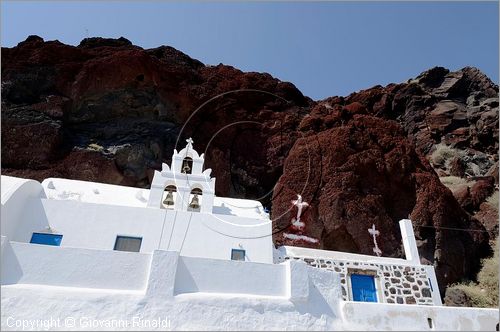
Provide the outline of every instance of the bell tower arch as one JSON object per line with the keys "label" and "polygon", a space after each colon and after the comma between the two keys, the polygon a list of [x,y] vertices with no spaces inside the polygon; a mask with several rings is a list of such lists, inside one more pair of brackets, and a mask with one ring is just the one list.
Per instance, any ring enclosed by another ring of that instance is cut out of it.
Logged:
{"label": "bell tower arch", "polygon": [[190,138],[186,140],[187,144],[180,152],[174,150],[171,166],[163,163],[161,172],[155,170],[150,192],[150,194],[147,206],[151,208],[172,208],[179,211],[189,211],[207,213],[212,213],[213,204],[215,192],[215,178],[210,177],[211,169],[203,170],[204,160],[204,153],[200,156],[197,151],[193,148],[193,140]]}

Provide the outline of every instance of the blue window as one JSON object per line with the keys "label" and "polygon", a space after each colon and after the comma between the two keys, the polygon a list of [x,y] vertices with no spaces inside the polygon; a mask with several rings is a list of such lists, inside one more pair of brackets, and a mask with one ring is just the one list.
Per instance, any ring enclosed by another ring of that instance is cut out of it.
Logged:
{"label": "blue window", "polygon": [[245,259],[245,250],[239,249],[232,249],[231,256],[231,260],[237,260],[244,261]]}
{"label": "blue window", "polygon": [[351,274],[351,284],[353,299],[354,301],[369,302],[377,302],[377,296],[376,292],[374,276],[369,275],[355,274]]}
{"label": "blue window", "polygon": [[63,236],[58,234],[42,233],[33,233],[31,238],[30,243],[36,244],[49,245],[56,246],[60,246],[61,241]]}

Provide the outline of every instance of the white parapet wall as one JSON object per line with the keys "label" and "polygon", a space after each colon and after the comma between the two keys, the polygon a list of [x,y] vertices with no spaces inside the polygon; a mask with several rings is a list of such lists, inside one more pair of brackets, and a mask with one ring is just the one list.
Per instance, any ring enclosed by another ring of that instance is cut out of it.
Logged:
{"label": "white parapet wall", "polygon": [[403,330],[424,331],[428,330],[447,331],[454,331],[458,330],[467,331],[496,331],[499,320],[499,309],[493,309],[448,307],[401,305],[355,302],[342,302],[341,307],[342,317],[344,321],[349,321],[351,329],[358,330],[363,330],[367,329],[367,324],[373,327],[373,330]]}
{"label": "white parapet wall", "polygon": [[[2,285],[33,285],[105,290],[137,291],[154,296],[171,296],[190,293],[202,293],[229,294],[289,298],[294,297],[307,298],[309,283],[307,267],[303,262],[288,262],[281,264],[269,264],[178,256],[178,252],[157,250],[150,254],[118,251],[51,246],[8,241],[7,237],[2,237]],[[321,271],[320,275],[335,276],[330,271]]]}
{"label": "white parapet wall", "polygon": [[25,284],[67,287],[140,291],[144,291],[147,285],[151,259],[151,254],[110,251],[75,248],[66,248],[6,241],[5,247],[2,256],[2,285],[17,284]]}
{"label": "white parapet wall", "polygon": [[[498,320],[498,311],[485,309],[462,309],[432,306],[419,306],[388,304],[374,304],[342,301],[340,273],[308,266],[303,261],[289,261],[279,264],[268,264],[200,258],[182,257],[177,252],[157,250],[150,254],[64,247],[54,247],[12,242],[2,237],[2,302],[1,318],[2,330],[21,330],[24,322],[35,322],[43,320],[55,319],[49,327],[53,330],[81,329],[160,330],[178,329],[221,330],[401,330],[466,329],[493,330]],[[146,325],[159,320],[168,320],[168,325]],[[111,321],[123,323],[112,328],[105,328]],[[432,319],[433,327],[428,326],[428,318]],[[38,329],[27,325],[28,330]]]}
{"label": "white parapet wall", "polygon": [[364,255],[296,247],[284,246],[275,251],[275,261],[278,262],[291,260],[296,261],[302,261],[313,267],[337,272],[340,276],[342,299],[346,301],[351,299],[351,289],[349,275],[357,271],[370,272],[375,278],[378,302],[387,303],[429,305],[438,305],[442,304],[435,272],[433,266],[422,265],[411,260]]}
{"label": "white parapet wall", "polygon": [[200,258],[184,257],[180,257],[177,266],[177,272],[175,282],[175,294],[192,293],[198,292],[209,293],[241,294],[285,297],[289,295],[289,285],[287,285],[287,266],[290,264],[269,264],[255,263],[251,264],[243,261],[211,260]]}

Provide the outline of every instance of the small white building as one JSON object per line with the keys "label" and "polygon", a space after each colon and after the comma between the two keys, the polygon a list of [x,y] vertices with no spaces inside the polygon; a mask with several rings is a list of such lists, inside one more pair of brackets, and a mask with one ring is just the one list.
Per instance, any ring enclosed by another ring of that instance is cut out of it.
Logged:
{"label": "small white building", "polygon": [[400,221],[406,260],[294,247],[274,248],[272,241],[272,222],[258,201],[215,197],[215,182],[210,169],[204,170],[204,156],[197,153],[189,139],[185,148],[173,154],[172,163],[155,172],[150,190],[97,183],[54,178],[47,178],[44,182],[1,176],[1,237],[2,329],[11,330],[48,328],[53,330],[76,329],[187,329],[230,330],[239,329],[390,330],[394,329],[433,330],[494,330],[498,322],[498,310],[488,309],[443,307],[433,266],[421,265],[410,220]]}

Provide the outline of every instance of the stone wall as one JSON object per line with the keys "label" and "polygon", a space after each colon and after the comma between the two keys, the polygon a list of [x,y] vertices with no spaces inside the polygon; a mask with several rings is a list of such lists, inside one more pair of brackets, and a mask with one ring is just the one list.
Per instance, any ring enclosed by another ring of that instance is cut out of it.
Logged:
{"label": "stone wall", "polygon": [[340,274],[342,297],[344,301],[349,300],[349,282],[348,277],[349,273],[365,273],[375,275],[379,302],[388,303],[428,305],[434,305],[432,298],[432,288],[438,285],[431,285],[428,275],[424,266],[410,266],[360,262],[318,258],[298,257],[293,257],[286,255],[283,260],[295,259],[293,260],[301,260],[311,266],[323,269],[334,271]]}

